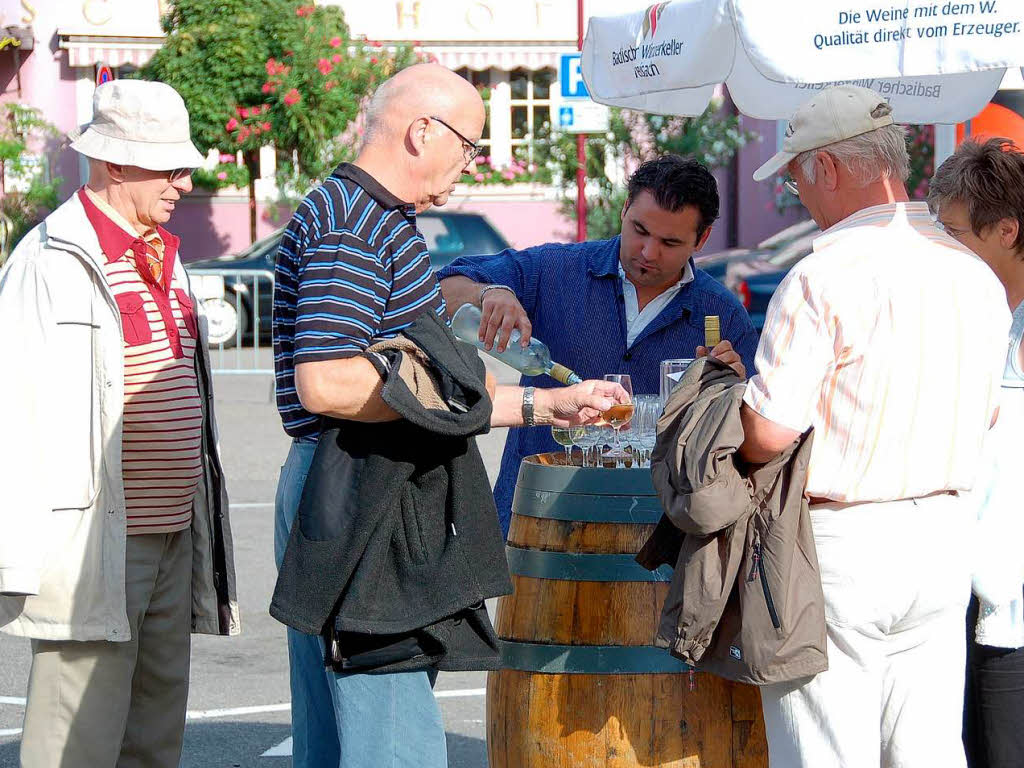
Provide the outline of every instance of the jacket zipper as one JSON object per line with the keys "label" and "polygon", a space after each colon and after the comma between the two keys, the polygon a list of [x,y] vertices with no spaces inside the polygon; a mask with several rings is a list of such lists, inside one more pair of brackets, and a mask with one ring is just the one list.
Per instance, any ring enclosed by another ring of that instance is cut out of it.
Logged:
{"label": "jacket zipper", "polygon": [[778,616],[771,590],[766,578],[766,574],[762,554],[762,548],[759,536],[755,536],[755,540],[753,546],[751,570],[748,578],[748,582],[752,582],[759,577],[761,582],[766,605],[773,627],[777,630],[781,628],[781,623]]}

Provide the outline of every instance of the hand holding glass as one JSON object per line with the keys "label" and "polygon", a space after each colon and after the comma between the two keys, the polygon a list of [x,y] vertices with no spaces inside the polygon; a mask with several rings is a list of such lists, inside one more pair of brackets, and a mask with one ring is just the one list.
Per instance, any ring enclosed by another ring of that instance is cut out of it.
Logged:
{"label": "hand holding glass", "polygon": [[625,458],[628,454],[621,449],[619,431],[622,427],[629,423],[633,415],[634,407],[632,402],[633,392],[630,375],[624,374],[605,374],[604,380],[619,384],[625,391],[630,398],[630,403],[618,403],[602,413],[602,418],[614,431],[614,443],[611,451],[603,455],[607,458]]}

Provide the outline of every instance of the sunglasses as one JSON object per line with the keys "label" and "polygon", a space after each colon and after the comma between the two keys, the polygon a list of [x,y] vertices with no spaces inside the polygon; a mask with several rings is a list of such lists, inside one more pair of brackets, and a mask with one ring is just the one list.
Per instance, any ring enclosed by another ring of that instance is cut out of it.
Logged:
{"label": "sunglasses", "polygon": [[462,141],[465,160],[467,164],[473,161],[482,151],[482,147],[467,138],[447,122],[440,118],[432,115],[431,119],[438,122],[447,128]]}
{"label": "sunglasses", "polygon": [[192,174],[193,168],[184,167],[171,170],[168,175],[168,179],[169,183],[175,183],[183,178]]}
{"label": "sunglasses", "polygon": [[792,177],[787,175],[783,183],[785,189],[795,196],[799,196],[799,192],[797,183]]}

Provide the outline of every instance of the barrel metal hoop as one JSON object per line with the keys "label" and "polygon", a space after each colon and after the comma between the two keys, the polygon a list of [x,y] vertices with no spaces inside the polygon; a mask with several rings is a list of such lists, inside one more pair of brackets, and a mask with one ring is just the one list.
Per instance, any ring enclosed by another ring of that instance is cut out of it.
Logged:
{"label": "barrel metal hoop", "polygon": [[644,496],[595,496],[591,495],[558,493],[518,487],[515,492],[512,507],[513,513],[527,517],[578,522],[635,524],[657,524],[662,515],[661,503],[656,497]]}
{"label": "barrel metal hoop", "polygon": [[533,490],[560,493],[589,494],[599,496],[615,495],[634,496],[656,496],[649,469],[630,469],[586,468],[554,464],[542,464],[528,456],[520,465],[516,486]]}
{"label": "barrel metal hoop", "polygon": [[670,582],[673,570],[664,564],[655,571],[650,571],[636,562],[634,554],[586,554],[543,551],[506,545],[506,555],[510,571],[516,575],[536,578],[571,581],[606,582]]}
{"label": "barrel metal hoop", "polygon": [[690,668],[688,664],[672,656],[667,650],[653,646],[606,646],[600,645],[578,646],[534,643],[518,641],[500,640],[501,668],[529,672],[555,674],[597,674],[608,675],[631,674],[678,674],[687,672]]}

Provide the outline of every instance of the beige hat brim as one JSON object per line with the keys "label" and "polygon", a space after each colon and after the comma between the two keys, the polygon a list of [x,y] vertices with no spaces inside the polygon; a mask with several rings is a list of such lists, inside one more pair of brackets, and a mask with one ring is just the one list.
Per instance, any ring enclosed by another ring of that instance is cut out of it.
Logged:
{"label": "beige hat brim", "polygon": [[89,124],[83,128],[73,130],[67,134],[71,141],[70,148],[87,157],[107,162],[158,171],[167,171],[179,168],[199,168],[205,159],[191,141],[175,142],[150,142],[130,140],[124,138],[105,135]]}
{"label": "beige hat brim", "polygon": [[754,172],[752,177],[754,181],[761,181],[775,175],[797,156],[797,153],[784,151],[780,151],[762,165]]}

